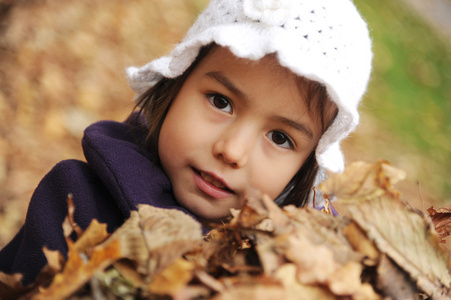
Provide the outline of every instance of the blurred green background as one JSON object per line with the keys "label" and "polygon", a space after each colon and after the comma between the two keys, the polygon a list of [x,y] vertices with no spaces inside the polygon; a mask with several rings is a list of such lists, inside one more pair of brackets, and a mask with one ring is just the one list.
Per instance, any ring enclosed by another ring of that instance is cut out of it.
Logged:
{"label": "blurred green background", "polygon": [[[432,19],[430,23],[425,21],[426,14],[437,13],[437,11],[426,11],[426,8],[432,8],[430,4],[438,1],[426,0],[420,15],[410,6],[405,4],[414,1],[405,1],[381,0],[377,1],[355,0],[355,4],[369,24],[373,41],[374,61],[372,78],[361,108],[362,113],[374,122],[373,126],[377,126],[379,133],[374,135],[374,139],[381,139],[383,143],[376,141],[376,148],[368,141],[368,149],[373,157],[378,156],[407,171],[409,180],[417,183],[417,188],[410,186],[406,191],[414,202],[421,202],[421,189],[429,190],[426,196],[435,197],[435,201],[443,204],[451,202],[451,48],[450,39],[451,29],[441,25],[438,30],[434,25],[439,25],[439,19]],[[449,9],[440,13],[451,20],[451,5],[448,0],[443,0],[441,7]],[[429,7],[425,4],[429,1]]]}
{"label": "blurred green background", "polygon": [[[80,142],[84,128],[95,121],[103,119],[123,120],[133,108],[133,95],[125,79],[125,67],[132,65],[141,65],[168,52],[183,36],[198,14],[206,4],[208,0],[114,0],[0,1],[0,248],[14,235],[23,221],[30,196],[42,177],[60,160],[70,158],[83,159]],[[451,120],[451,44],[447,30],[436,30],[403,1],[414,0],[354,0],[369,25],[374,46],[374,70],[368,91],[361,105],[361,121],[356,131],[343,145],[348,162],[363,160],[371,162],[384,159],[407,172],[407,179],[398,185],[406,200],[424,211],[431,205],[439,207],[451,202]],[[423,0],[425,4],[439,0]],[[449,4],[449,0],[440,0]]]}

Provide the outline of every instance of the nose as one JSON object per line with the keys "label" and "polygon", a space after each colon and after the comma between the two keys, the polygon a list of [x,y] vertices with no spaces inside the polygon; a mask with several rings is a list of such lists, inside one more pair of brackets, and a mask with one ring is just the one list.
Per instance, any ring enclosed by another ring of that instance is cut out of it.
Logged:
{"label": "nose", "polygon": [[213,155],[219,159],[221,159],[224,163],[228,164],[234,168],[240,168],[244,167],[247,163],[256,140],[252,138],[253,135],[250,129],[243,126],[230,126],[232,127],[225,129],[216,141],[213,146]]}

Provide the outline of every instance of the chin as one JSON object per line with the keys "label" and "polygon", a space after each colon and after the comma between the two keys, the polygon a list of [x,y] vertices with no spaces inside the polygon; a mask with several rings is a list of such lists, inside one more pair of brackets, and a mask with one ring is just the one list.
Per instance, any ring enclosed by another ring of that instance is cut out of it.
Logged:
{"label": "chin", "polygon": [[212,211],[204,210],[190,210],[198,219],[201,223],[209,222],[212,223],[217,223],[222,221],[226,219],[231,216],[230,210],[227,210],[227,212],[219,212],[216,210]]}
{"label": "chin", "polygon": [[204,201],[197,201],[190,199],[181,199],[177,200],[180,205],[191,212],[192,214],[196,216],[198,220],[202,223],[208,222],[212,223],[216,223],[221,221],[231,216],[230,209],[232,208],[219,208],[210,203],[207,200],[206,203],[201,203]]}

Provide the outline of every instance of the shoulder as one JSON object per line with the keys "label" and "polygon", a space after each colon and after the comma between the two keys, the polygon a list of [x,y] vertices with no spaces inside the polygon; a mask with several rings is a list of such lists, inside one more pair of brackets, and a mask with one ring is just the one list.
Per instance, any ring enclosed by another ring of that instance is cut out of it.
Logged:
{"label": "shoulder", "polygon": [[95,174],[89,165],[85,162],[79,160],[71,159],[67,159],[69,160],[64,160],[56,164],[47,174],[42,181],[79,181],[83,178],[91,178],[95,177]]}
{"label": "shoulder", "polygon": [[99,178],[87,163],[79,160],[63,160],[55,165],[43,178],[36,189],[34,194],[35,198],[41,199],[45,202],[48,197],[65,202],[69,193],[77,195],[81,198],[91,198],[94,196],[98,196],[105,194],[105,190]]}

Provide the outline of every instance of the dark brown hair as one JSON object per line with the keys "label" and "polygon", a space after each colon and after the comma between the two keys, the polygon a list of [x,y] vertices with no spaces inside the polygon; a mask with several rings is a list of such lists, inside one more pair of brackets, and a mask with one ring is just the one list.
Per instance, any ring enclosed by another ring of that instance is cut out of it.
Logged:
{"label": "dark brown hair", "polygon": [[[148,133],[145,142],[144,147],[150,151],[154,163],[161,166],[158,151],[158,143],[160,131],[164,120],[169,110],[170,106],[182,87],[185,81],[199,62],[206,56],[215,45],[212,44],[207,46],[202,47],[196,59],[184,73],[178,77],[174,78],[163,78],[150,88],[137,100],[138,116],[136,120],[141,116],[145,118],[148,128]],[[335,105],[329,99],[325,87],[317,82],[309,80],[303,77],[299,77],[299,83],[300,91],[307,104],[310,116],[321,125],[321,134],[323,134],[332,121],[336,113],[336,109],[331,114],[329,109]],[[314,182],[318,169],[318,165],[315,156],[315,151],[314,149],[304,164],[287,185],[281,195],[284,195],[283,200],[279,205],[282,206],[292,204],[299,207],[307,204]]]}

